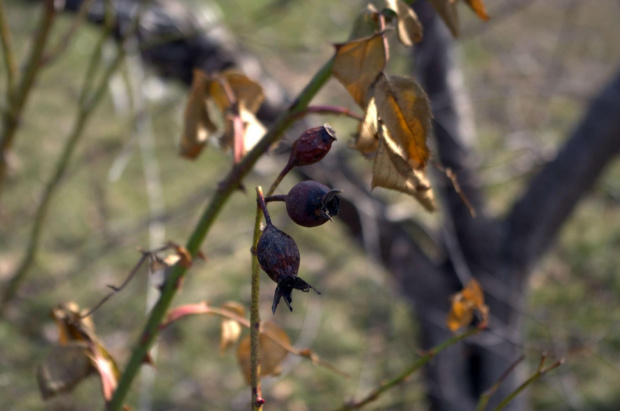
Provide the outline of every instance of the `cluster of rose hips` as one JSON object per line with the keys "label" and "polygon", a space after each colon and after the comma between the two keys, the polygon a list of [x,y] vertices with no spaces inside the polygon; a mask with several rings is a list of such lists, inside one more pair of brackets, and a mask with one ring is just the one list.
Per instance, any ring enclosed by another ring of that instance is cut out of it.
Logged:
{"label": "cluster of rose hips", "polygon": [[[323,224],[337,215],[339,207],[339,199],[337,195],[342,190],[331,190],[326,186],[316,181],[308,180],[297,184],[285,195],[275,195],[264,198],[260,195],[258,201],[265,217],[266,225],[257,244],[257,257],[261,267],[277,285],[271,310],[274,314],[282,297],[290,310],[292,301],[291,294],[293,288],[307,293],[311,289],[320,294],[317,290],[297,275],[300,263],[300,254],[297,246],[292,237],[275,227],[272,222],[265,203],[279,201],[285,202],[288,215],[297,224],[306,227],[315,227]],[[301,166],[313,164],[321,160],[327,153],[336,139],[334,130],[326,123],[324,126],[310,129],[304,132],[295,142],[288,162],[276,181],[278,181],[295,166]]]}

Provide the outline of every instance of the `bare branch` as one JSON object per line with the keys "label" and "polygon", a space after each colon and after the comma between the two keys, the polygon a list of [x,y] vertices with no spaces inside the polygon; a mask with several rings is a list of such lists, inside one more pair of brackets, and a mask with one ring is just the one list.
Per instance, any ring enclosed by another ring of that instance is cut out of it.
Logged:
{"label": "bare branch", "polygon": [[568,141],[553,160],[535,177],[519,201],[515,204],[506,221],[506,236],[504,242],[504,254],[507,259],[507,264],[520,268],[520,272],[526,274],[552,243],[562,225],[568,218],[578,202],[592,186],[605,168],[620,153],[620,72],[594,100],[588,111],[573,132]]}

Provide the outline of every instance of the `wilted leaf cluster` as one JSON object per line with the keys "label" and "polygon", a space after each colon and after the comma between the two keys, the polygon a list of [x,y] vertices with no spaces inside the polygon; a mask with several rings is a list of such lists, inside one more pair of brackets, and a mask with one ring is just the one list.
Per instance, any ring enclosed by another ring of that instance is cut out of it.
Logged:
{"label": "wilted leaf cluster", "polygon": [[[193,160],[200,154],[209,138],[217,135],[222,148],[228,149],[232,148],[235,162],[239,161],[244,154],[255,145],[258,140],[265,134],[265,128],[255,116],[264,99],[263,89],[260,85],[246,76],[235,71],[227,71],[209,75],[195,68],[191,90],[185,107],[184,120],[184,127],[180,147],[180,155]],[[215,120],[214,112],[219,114],[219,122]],[[223,130],[218,130],[218,123],[223,124]]]}
{"label": "wilted leaf cluster", "polygon": [[94,325],[90,317],[84,319],[76,303],[67,303],[54,307],[51,311],[51,315],[57,326],[59,338],[58,343],[37,368],[37,380],[42,397],[46,399],[61,393],[70,391],[85,378],[94,373],[99,374],[103,395],[106,401],[110,400],[116,387],[120,373],[115,361],[99,340],[95,332]]}

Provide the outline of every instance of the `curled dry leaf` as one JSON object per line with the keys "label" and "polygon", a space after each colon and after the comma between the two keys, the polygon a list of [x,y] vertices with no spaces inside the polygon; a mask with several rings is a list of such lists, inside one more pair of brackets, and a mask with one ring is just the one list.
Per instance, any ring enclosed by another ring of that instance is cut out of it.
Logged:
{"label": "curled dry leaf", "polygon": [[[290,340],[285,331],[272,322],[264,322],[261,327],[259,338],[259,347],[261,369],[260,376],[273,375],[279,375],[281,362],[284,360],[289,351],[294,351],[290,344]],[[251,353],[250,340],[250,335],[243,338],[239,344],[237,352],[237,358],[242,372],[248,384],[250,384],[251,371],[250,362]]]}
{"label": "curled dry leaf", "polygon": [[[50,353],[39,367],[37,373],[37,378],[43,398],[46,399],[56,394],[70,390],[93,370],[98,373],[102,384],[102,390],[106,401],[111,398],[117,383],[120,373],[115,361],[99,340],[94,330],[94,326],[90,317],[83,318],[76,303],[66,303],[53,308],[51,314],[59,329],[59,345]],[[87,368],[84,364],[88,364]]]}
{"label": "curled dry leaf", "polygon": [[[209,95],[223,113],[230,109],[234,101],[252,113],[256,113],[260,107],[265,98],[261,85],[241,73],[230,70],[213,76],[209,82],[208,91]],[[235,100],[231,103],[231,96]],[[228,86],[229,90],[225,89]]]}
{"label": "curled dry leaf", "polygon": [[43,399],[47,399],[53,397],[54,395],[71,391],[78,383],[95,371],[88,356],[89,351],[88,344],[83,341],[74,341],[64,345],[60,345],[53,348],[42,363],[37,368],[37,382]]}
{"label": "curled dry leaf", "polygon": [[484,303],[484,294],[482,289],[477,280],[472,279],[462,291],[456,294],[451,298],[452,302],[451,310],[448,315],[446,323],[449,329],[454,332],[468,325],[472,322],[475,311],[480,315],[481,321],[479,327],[482,328],[486,327],[488,320],[489,308]]}
{"label": "curled dry leaf", "polygon": [[418,42],[422,40],[423,30],[416,14],[408,4],[401,0],[385,0],[386,7],[394,11],[398,15],[397,31],[400,42],[406,46],[412,46],[414,42]]}
{"label": "curled dry leaf", "polygon": [[353,98],[360,107],[365,108],[367,104],[368,94],[370,88],[384,68],[386,63],[385,50],[383,39],[381,34],[376,34],[372,36],[342,44],[335,45],[336,51],[332,70],[335,77],[342,83]]}
{"label": "curled dry leaf", "polygon": [[489,15],[487,13],[483,0],[465,0],[465,1],[472,9],[477,15],[482,20],[486,21],[490,19]]}
{"label": "curled dry leaf", "polygon": [[[227,348],[235,344],[238,340],[241,333],[241,325],[235,320],[228,318],[223,318],[221,324],[220,354],[224,354]],[[245,310],[243,306],[236,302],[232,301],[224,304],[222,308],[236,313],[242,318],[245,314]]]}
{"label": "curled dry leaf", "polygon": [[191,159],[195,159],[200,153],[204,147],[209,136],[218,129],[209,117],[206,101],[206,89],[208,82],[207,76],[199,70],[195,69],[192,86],[185,108],[183,126],[183,132],[180,147],[180,154],[184,157]]}
{"label": "curled dry leaf", "polygon": [[379,144],[373,168],[372,188],[378,187],[382,187],[402,192],[412,196],[428,211],[434,211],[436,207],[434,200],[434,196],[424,170],[418,170],[414,169],[401,157],[396,153],[390,139],[382,137],[388,133],[384,128]]}
{"label": "curled dry leaf", "polygon": [[460,33],[459,19],[457,9],[456,0],[428,0],[429,2],[435,9],[438,14],[446,24],[454,37],[458,37]]}
{"label": "curled dry leaf", "polygon": [[415,169],[423,169],[426,165],[431,154],[426,142],[431,131],[431,125],[432,115],[429,100],[422,88],[412,78],[397,76],[390,76],[382,74],[375,85],[374,90],[378,114],[386,127],[403,157]]}

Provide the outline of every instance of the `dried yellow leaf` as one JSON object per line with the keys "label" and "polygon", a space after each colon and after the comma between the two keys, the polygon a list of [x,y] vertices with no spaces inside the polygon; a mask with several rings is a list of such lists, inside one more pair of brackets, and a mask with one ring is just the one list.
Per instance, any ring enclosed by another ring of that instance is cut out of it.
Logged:
{"label": "dried yellow leaf", "polygon": [[489,20],[490,18],[488,14],[487,13],[486,8],[483,2],[483,0],[465,0],[466,3],[472,8],[479,18],[485,21]]}
{"label": "dried yellow leaf", "polygon": [[[409,163],[400,157],[390,149],[389,144],[390,138],[386,139],[382,137],[379,141],[378,149],[373,169],[372,188],[378,187],[382,187],[402,192],[412,196],[428,211],[434,211],[436,208],[432,191],[424,170],[417,170],[410,167]],[[383,135],[387,134],[384,129]]]}
{"label": "dried yellow leaf", "polygon": [[418,42],[422,40],[423,30],[416,14],[410,6],[401,0],[385,0],[386,6],[394,11],[398,17],[397,31],[399,39],[405,46],[412,46],[414,42]]}
{"label": "dried yellow leaf", "polygon": [[367,96],[370,88],[384,68],[386,63],[385,54],[385,48],[381,34],[377,34],[370,37],[342,44],[336,45],[336,54],[334,60],[332,71],[334,76],[342,83],[353,98],[360,107],[366,108]]}
{"label": "dried yellow leaf", "polygon": [[468,301],[463,298],[459,293],[453,297],[451,310],[448,316],[447,321],[447,326],[453,333],[459,329],[468,325],[472,322],[473,318],[473,305]]}
{"label": "dried yellow leaf", "polygon": [[[271,322],[266,322],[262,324],[259,338],[259,347],[261,371],[259,376],[274,375],[280,374],[280,365],[288,353],[289,349],[291,349],[290,340],[285,332],[275,324]],[[247,383],[250,384],[251,372],[251,366],[250,362],[251,356],[251,348],[250,335],[243,338],[239,344],[237,352],[237,358],[242,372]]]}
{"label": "dried yellow leaf", "polygon": [[206,75],[199,70],[195,69],[192,86],[185,108],[183,126],[183,132],[180,147],[180,154],[184,157],[191,159],[196,158],[200,153],[204,147],[209,136],[218,129],[210,119],[206,103],[206,88],[208,80]]}
{"label": "dried yellow leaf", "polygon": [[474,312],[478,313],[481,319],[479,327],[484,328],[488,322],[489,308],[484,303],[484,294],[482,289],[477,280],[472,279],[463,290],[452,297],[452,306],[447,318],[446,323],[449,329],[454,332],[461,328],[465,327],[471,323],[473,319]]}
{"label": "dried yellow leaf", "polygon": [[70,391],[81,381],[92,373],[94,369],[88,356],[88,344],[82,340],[81,342],[73,341],[65,345],[56,346],[47,356],[45,360],[37,368],[37,382],[43,399],[47,399],[57,394]]}
{"label": "dried yellow leaf", "polygon": [[430,151],[426,143],[432,127],[432,115],[429,100],[422,88],[411,78],[399,76],[390,76],[382,74],[375,85],[374,90],[378,114],[393,140],[403,158],[415,169],[423,169],[426,165],[430,155]]}
{"label": "dried yellow leaf", "polygon": [[265,97],[261,85],[243,74],[235,71],[228,71],[212,76],[208,86],[208,93],[210,98],[212,98],[223,114],[230,108],[232,99],[247,110],[253,113],[257,112]]}
{"label": "dried yellow leaf", "polygon": [[454,37],[458,37],[460,32],[459,21],[457,9],[456,1],[452,0],[428,0],[435,9],[438,14],[446,24],[450,30]]}

